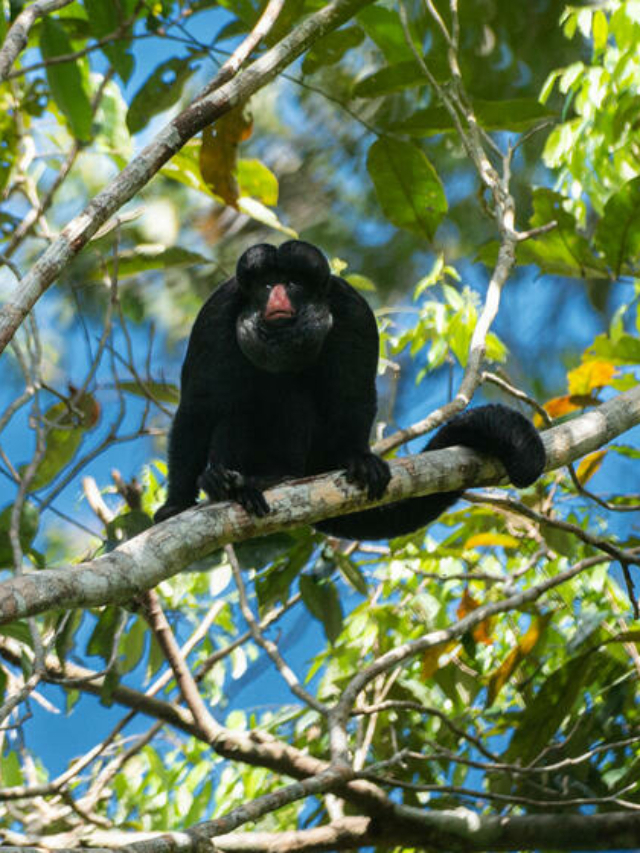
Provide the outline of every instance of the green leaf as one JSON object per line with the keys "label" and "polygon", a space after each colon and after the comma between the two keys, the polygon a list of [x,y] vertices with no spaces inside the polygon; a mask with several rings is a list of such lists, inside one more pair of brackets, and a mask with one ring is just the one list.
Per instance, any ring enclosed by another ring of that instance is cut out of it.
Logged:
{"label": "green leaf", "polygon": [[296,538],[292,535],[285,532],[281,532],[253,538],[244,542],[236,543],[234,547],[239,564],[242,570],[259,569],[286,553],[296,542]]}
{"label": "green leaf", "polygon": [[299,582],[300,592],[304,603],[311,614],[322,623],[327,640],[333,644],[342,630],[343,615],[339,597],[335,584],[327,580],[318,580],[310,575],[302,575]]}
{"label": "green leaf", "polygon": [[615,364],[620,365],[635,365],[640,364],[640,339],[625,333],[614,339],[605,334],[599,335],[595,338],[594,342],[588,351],[591,354],[610,360]]}
{"label": "green leaf", "polygon": [[383,136],[370,147],[367,159],[367,168],[374,184],[378,200],[387,218],[395,225],[431,241],[447,210],[447,203],[442,185],[433,167],[422,150],[412,143]]}
{"label": "green leaf", "polygon": [[106,525],[107,538],[106,543],[107,550],[112,550],[124,541],[128,540],[151,527],[153,523],[150,517],[146,513],[141,510],[130,510],[122,513]]}
{"label": "green leaf", "polygon": [[127,628],[126,635],[121,636],[119,647],[119,664],[118,668],[120,673],[124,674],[131,671],[137,666],[141,659],[144,651],[147,632],[147,627],[145,621],[138,617]]}
{"label": "green leaf", "polygon": [[[532,229],[554,222],[558,223],[554,229],[538,237],[524,241],[518,245],[516,255],[519,264],[536,264],[544,273],[577,278],[610,278],[609,272],[605,264],[592,252],[589,242],[579,232],[576,218],[564,209],[563,204],[565,200],[561,195],[546,188],[536,189],[533,195],[534,213],[530,221]],[[484,246],[478,254],[478,259],[489,266],[495,265],[498,249],[497,243],[491,243]]]}
{"label": "green leaf", "polygon": [[[7,91],[0,96],[0,192],[4,189],[8,182],[18,150],[18,144],[19,136],[16,124],[16,117],[15,110],[11,108],[12,104]],[[0,219],[0,229],[4,220]]]}
{"label": "green leaf", "polygon": [[640,176],[628,181],[615,195],[612,195],[606,203],[602,217],[598,224],[595,235],[596,245],[604,254],[617,278],[626,265],[634,266],[640,256]]}
{"label": "green leaf", "polygon": [[366,276],[357,273],[353,273],[346,276],[345,279],[350,285],[358,290],[370,292],[375,292],[376,288],[373,282]]}
{"label": "green leaf", "polygon": [[125,392],[148,399],[150,395],[157,401],[164,403],[178,405],[180,397],[180,392],[178,387],[172,383],[149,380],[145,380],[143,385],[135,381],[118,381],[117,387]]}
{"label": "green leaf", "polygon": [[238,201],[238,208],[241,212],[264,225],[279,231],[293,238],[298,238],[297,232],[293,229],[281,222],[276,213],[256,199],[245,197],[241,197]]}
{"label": "green leaf", "polygon": [[[19,537],[21,548],[24,553],[28,552],[39,526],[39,510],[32,504],[26,501],[22,507],[19,529]],[[0,566],[13,566],[13,554],[9,534],[13,504],[10,504],[0,512]]]}
{"label": "green leaf", "polygon": [[337,565],[342,575],[353,588],[362,595],[366,597],[369,592],[366,580],[359,567],[352,562],[349,558],[343,555],[336,554],[335,557]]}
{"label": "green leaf", "polygon": [[[134,249],[121,252],[118,257],[116,264],[118,278],[123,279],[147,271],[152,270],[194,266],[194,265],[211,263],[211,260],[200,254],[177,246],[167,247],[162,244],[140,244]],[[110,273],[114,272],[114,259],[109,259],[107,263]]]}
{"label": "green leaf", "polygon": [[251,197],[268,206],[274,206],[278,204],[279,187],[277,178],[269,168],[257,159],[238,159],[237,164],[237,180],[241,196]]}
{"label": "green leaf", "polygon": [[104,87],[102,96],[95,117],[95,123],[97,130],[95,142],[97,147],[112,156],[118,165],[122,168],[126,165],[133,151],[132,140],[126,125],[126,117],[128,106],[118,85],[113,81],[109,81]]}
{"label": "green leaf", "polygon": [[604,671],[606,655],[592,653],[588,656],[582,655],[570,661],[549,676],[533,699],[528,701],[505,755],[505,761],[518,763],[525,766],[539,754],[541,750],[548,746],[564,720],[573,708],[582,690],[584,684],[587,683],[598,666]]}
{"label": "green leaf", "polygon": [[112,666],[106,675],[100,689],[100,703],[106,707],[111,707],[113,703],[113,698],[114,692],[120,681],[120,675],[116,666]]}
{"label": "green leaf", "polygon": [[428,79],[419,64],[414,60],[406,60],[383,68],[365,77],[357,82],[353,89],[353,97],[364,98],[374,98],[393,93],[409,88],[427,85]]}
{"label": "green leaf", "polygon": [[[537,125],[543,120],[555,117],[555,113],[542,105],[534,98],[523,98],[500,101],[490,101],[474,99],[472,105],[479,124],[488,131],[503,130],[521,132]],[[447,132],[455,132],[456,128],[449,112],[440,105],[417,111],[407,118],[390,126],[391,130],[403,132],[418,137]]]}
{"label": "green leaf", "polygon": [[13,749],[6,754],[0,754],[0,775],[3,787],[14,787],[22,785],[24,780],[17,751]]}
{"label": "green leaf", "polygon": [[85,393],[78,399],[74,401],[72,406],[64,400],[51,406],[44,415],[47,424],[55,424],[46,435],[46,448],[30,484],[30,490],[35,491],[50,483],[57,475],[74,457],[86,433],[97,425],[100,414],[100,407],[96,399],[91,394]]}
{"label": "green leaf", "polygon": [[184,58],[172,58],[160,64],[147,79],[136,93],[131,103],[127,116],[127,126],[132,134],[136,133],[145,128],[151,118],[163,112],[179,101],[184,85],[195,70],[192,66],[194,56],[189,56]]}
{"label": "green leaf", "polygon": [[[73,135],[82,142],[91,141],[92,110],[80,64],[76,59],[65,63],[47,65],[46,74],[52,96],[60,110],[67,120]],[[40,46],[43,58],[47,60],[74,52],[71,43],[63,26],[54,18],[46,16],[42,23],[40,37]]]}
{"label": "green leaf", "polygon": [[86,650],[86,654],[101,657],[106,663],[110,660],[113,650],[115,636],[117,631],[120,627],[124,618],[122,608],[113,605],[105,608],[101,613],[87,643]]}
{"label": "green leaf", "polygon": [[210,191],[201,174],[199,158],[201,145],[198,140],[192,140],[178,152],[170,160],[161,170],[162,174],[191,188],[204,193],[210,197]]}
{"label": "green leaf", "polygon": [[596,10],[593,19],[593,25],[592,29],[593,33],[594,49],[598,51],[606,49],[608,37],[608,23],[605,13],[601,10]]}
{"label": "green leaf", "polygon": [[22,621],[15,621],[15,622],[5,625],[0,626],[0,635],[10,637],[27,646],[33,649],[33,640],[27,623]]}
{"label": "green leaf", "polygon": [[394,63],[413,58],[413,53],[411,48],[407,43],[401,21],[397,11],[379,6],[371,5],[357,13],[357,19],[369,37],[379,48],[389,63]]}
{"label": "green leaf", "polygon": [[364,34],[360,27],[354,26],[349,26],[331,33],[318,40],[307,54],[302,64],[302,70],[304,74],[310,74],[322,67],[333,65],[340,61],[349,50],[359,45],[364,39]]}
{"label": "green leaf", "polygon": [[[105,0],[84,0],[84,5],[87,12],[87,17],[91,34],[97,39],[114,34],[122,22],[122,17],[119,13],[120,4],[115,2],[105,2]],[[126,51],[131,40],[120,35],[119,39],[115,39],[100,48],[111,63],[123,82],[127,82],[133,70],[134,64],[133,56]]]}

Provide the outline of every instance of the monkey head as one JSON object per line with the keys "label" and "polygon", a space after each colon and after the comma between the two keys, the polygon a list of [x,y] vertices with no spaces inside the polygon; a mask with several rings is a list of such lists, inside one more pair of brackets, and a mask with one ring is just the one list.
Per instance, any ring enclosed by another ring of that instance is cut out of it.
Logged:
{"label": "monkey head", "polygon": [[240,258],[237,265],[236,278],[244,303],[236,322],[236,333],[239,346],[245,356],[255,367],[272,373],[297,372],[309,367],[318,359],[325,339],[331,329],[333,321],[328,299],[331,277],[328,261],[317,248],[303,241],[291,240],[277,247],[267,244],[260,244],[250,247]]}

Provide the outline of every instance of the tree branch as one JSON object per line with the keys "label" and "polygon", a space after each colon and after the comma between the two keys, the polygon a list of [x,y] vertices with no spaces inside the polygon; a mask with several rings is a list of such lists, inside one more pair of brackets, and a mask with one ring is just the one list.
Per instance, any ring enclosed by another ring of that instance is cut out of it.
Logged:
{"label": "tree branch", "polygon": [[[129,600],[226,544],[374,506],[417,495],[456,490],[499,483],[506,479],[500,462],[462,448],[452,448],[408,457],[391,463],[392,479],[381,501],[369,502],[358,487],[347,483],[343,473],[331,473],[281,486],[266,493],[273,512],[261,519],[250,517],[235,503],[197,506],[139,535],[108,554],[75,566],[26,574],[0,584],[0,624],[55,609],[83,606],[100,606]],[[598,408],[546,431],[543,435],[547,456],[547,470],[553,470],[597,449],[640,422],[640,390],[639,386],[603,404]]]}
{"label": "tree branch", "polygon": [[30,30],[33,25],[38,18],[69,5],[74,0],[37,0],[19,14],[10,28],[0,51],[0,82],[5,80],[13,63],[22,50],[26,47]]}

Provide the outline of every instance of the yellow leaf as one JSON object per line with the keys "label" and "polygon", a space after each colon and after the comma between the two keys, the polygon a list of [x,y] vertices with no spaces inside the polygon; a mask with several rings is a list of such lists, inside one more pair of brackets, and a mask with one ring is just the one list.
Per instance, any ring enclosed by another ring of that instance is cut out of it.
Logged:
{"label": "yellow leaf", "polygon": [[579,482],[583,485],[597,473],[607,452],[607,449],[597,451],[585,457],[580,463],[577,469],[576,474]]}
{"label": "yellow leaf", "polygon": [[480,547],[493,546],[507,548],[517,548],[520,544],[516,538],[508,534],[492,533],[482,533],[471,536],[464,544],[464,549],[470,549]]}
{"label": "yellow leaf", "polygon": [[544,404],[544,408],[551,417],[554,418],[560,417],[573,411],[580,407],[574,403],[569,395],[563,395],[565,396],[556,397],[551,399]]}
{"label": "yellow leaf", "polygon": [[[492,644],[493,641],[491,637],[492,619],[484,619],[472,630],[473,639],[477,642],[483,643],[487,645]],[[480,606],[480,602],[473,598],[466,588],[465,589],[460,603],[457,609],[457,615],[460,620]]]}
{"label": "yellow leaf", "polygon": [[567,376],[568,382],[568,388],[570,395],[578,395],[589,394],[594,388],[600,388],[609,384],[616,374],[616,366],[610,362],[602,360],[593,360],[584,363],[574,370],[570,371]]}
{"label": "yellow leaf", "polygon": [[524,658],[529,655],[540,639],[552,615],[549,613],[535,618],[524,635],[518,642],[515,648],[510,652],[502,663],[490,678],[488,686],[487,707],[493,703],[501,690]]}
{"label": "yellow leaf", "polygon": [[[586,407],[590,405],[597,405],[599,401],[595,398],[588,394],[572,394],[553,398],[548,401],[544,404],[544,408],[552,419],[559,418],[569,413]],[[535,420],[538,426],[541,424],[540,416],[536,415]]]}
{"label": "yellow leaf", "polygon": [[440,658],[455,646],[456,642],[452,640],[429,648],[425,651],[422,657],[421,675],[423,680],[428,680],[437,672],[440,667]]}

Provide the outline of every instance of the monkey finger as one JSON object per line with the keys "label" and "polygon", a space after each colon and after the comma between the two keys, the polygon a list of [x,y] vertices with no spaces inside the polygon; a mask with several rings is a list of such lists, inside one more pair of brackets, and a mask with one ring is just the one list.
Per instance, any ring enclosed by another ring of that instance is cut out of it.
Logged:
{"label": "monkey finger", "polygon": [[246,485],[238,491],[236,498],[248,514],[261,518],[266,516],[270,511],[270,507],[261,490],[253,486]]}
{"label": "monkey finger", "polygon": [[384,460],[372,453],[368,452],[353,458],[348,465],[346,475],[349,482],[354,482],[362,488],[367,490],[367,496],[372,500],[379,498],[385,491],[391,476],[388,465]]}

